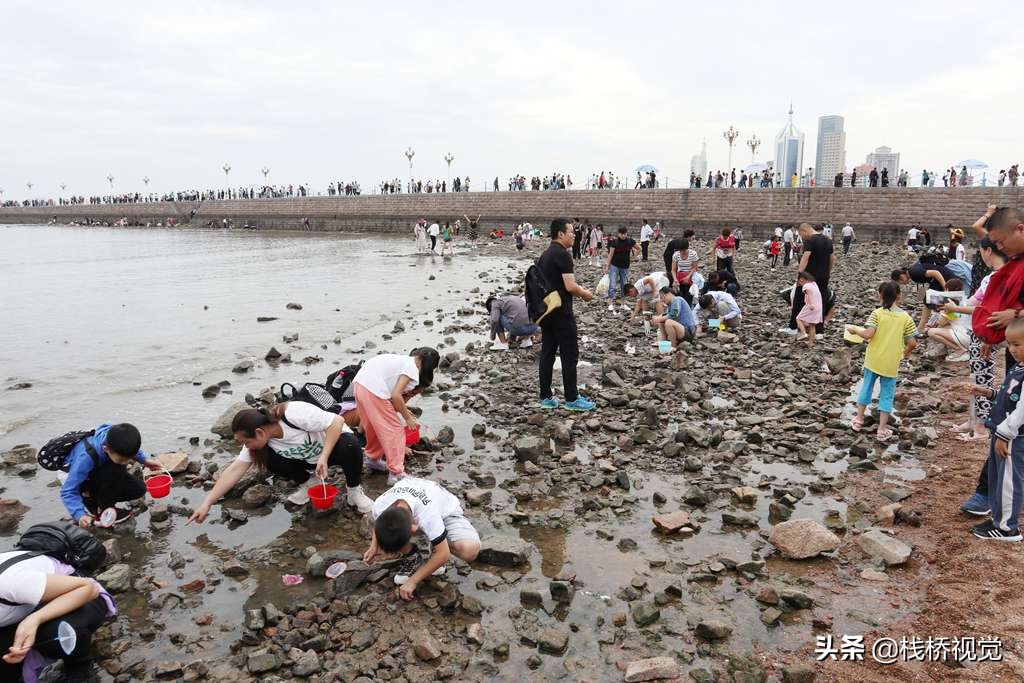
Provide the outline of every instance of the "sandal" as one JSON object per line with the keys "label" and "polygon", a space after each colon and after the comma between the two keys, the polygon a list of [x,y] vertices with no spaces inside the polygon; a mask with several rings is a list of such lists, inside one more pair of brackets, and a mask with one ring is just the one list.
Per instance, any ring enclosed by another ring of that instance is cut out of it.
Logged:
{"label": "sandal", "polygon": [[854,417],[851,421],[851,429],[856,432],[858,432],[862,430],[864,426],[864,421],[862,418]]}
{"label": "sandal", "polygon": [[972,429],[970,432],[958,433],[956,437],[959,441],[967,442],[988,441],[990,437],[986,434],[980,434],[974,433]]}
{"label": "sandal", "polygon": [[894,431],[888,428],[883,429],[879,429],[876,435],[877,441],[884,443],[892,439],[894,435]]}

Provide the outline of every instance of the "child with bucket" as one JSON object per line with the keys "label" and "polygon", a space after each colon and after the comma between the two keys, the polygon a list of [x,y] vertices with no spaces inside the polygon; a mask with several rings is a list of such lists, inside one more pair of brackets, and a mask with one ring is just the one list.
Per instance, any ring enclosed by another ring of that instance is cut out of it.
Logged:
{"label": "child with bucket", "polygon": [[[131,518],[133,513],[115,505],[144,497],[147,489],[142,479],[128,471],[127,466],[135,461],[152,470],[162,470],[160,463],[147,457],[141,449],[141,434],[134,425],[122,423],[113,425],[104,423],[73,445],[64,457],[58,476],[62,481],[60,496],[71,518],[81,527],[88,527],[95,523],[106,509],[115,511],[106,515],[109,520],[108,526]],[[47,451],[63,437],[59,437],[41,449],[40,456],[45,460]]]}
{"label": "child with bucket", "polygon": [[191,515],[189,522],[203,522],[207,518],[210,508],[238,483],[253,464],[262,471],[286,478],[300,486],[287,500],[296,505],[304,504],[312,496],[327,502],[338,489],[325,483],[329,466],[342,466],[347,486],[346,502],[363,514],[369,513],[373,502],[363,491],[361,484],[363,454],[358,440],[340,416],[329,413],[309,403],[292,401],[261,409],[245,409],[236,414],[231,425],[235,440],[243,445],[238,457],[226,468],[202,503]]}

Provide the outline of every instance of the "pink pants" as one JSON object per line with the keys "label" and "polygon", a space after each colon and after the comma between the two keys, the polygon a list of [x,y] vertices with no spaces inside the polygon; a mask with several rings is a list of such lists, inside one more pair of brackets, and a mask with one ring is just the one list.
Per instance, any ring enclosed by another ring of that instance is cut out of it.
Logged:
{"label": "pink pants", "polygon": [[404,463],[406,447],[405,438],[405,425],[396,412],[390,400],[380,398],[361,385],[356,383],[355,388],[356,407],[366,439],[365,453],[370,459],[379,460],[385,456],[389,472],[396,475],[404,473]]}

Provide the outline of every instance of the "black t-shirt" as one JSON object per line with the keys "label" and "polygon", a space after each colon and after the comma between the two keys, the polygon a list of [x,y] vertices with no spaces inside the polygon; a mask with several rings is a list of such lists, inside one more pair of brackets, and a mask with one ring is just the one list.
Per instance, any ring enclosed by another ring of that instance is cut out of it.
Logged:
{"label": "black t-shirt", "polygon": [[919,262],[910,267],[908,272],[912,281],[919,284],[926,284],[929,290],[942,291],[944,288],[935,280],[926,276],[926,272],[930,270],[938,271],[942,276],[945,281],[960,277],[945,265],[931,264]]}
{"label": "black t-shirt", "polygon": [[668,261],[670,262],[674,253],[682,248],[683,239],[673,239],[669,241],[663,254],[664,260]]}
{"label": "black t-shirt", "polygon": [[820,234],[815,234],[803,242],[803,250],[810,255],[805,270],[815,277],[818,286],[822,291],[822,295],[825,296],[824,288],[828,285],[830,276],[831,258],[833,251],[832,241]]}
{"label": "black t-shirt", "polygon": [[636,246],[636,241],[628,237],[624,239],[616,238],[610,241],[609,248],[612,252],[611,265],[621,268],[629,268],[631,251]]}
{"label": "black t-shirt", "polygon": [[549,286],[558,292],[562,302],[561,307],[552,313],[544,320],[553,319],[563,319],[572,317],[572,296],[567,293],[563,277],[565,273],[573,273],[573,262],[570,252],[560,244],[552,242],[549,247],[541,256],[538,261],[538,266]]}

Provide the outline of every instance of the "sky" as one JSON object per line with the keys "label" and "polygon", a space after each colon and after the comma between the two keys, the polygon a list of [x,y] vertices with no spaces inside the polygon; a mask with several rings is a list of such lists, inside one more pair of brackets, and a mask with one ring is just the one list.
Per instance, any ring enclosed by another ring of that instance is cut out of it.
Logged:
{"label": "sky", "polygon": [[447,180],[446,153],[453,153],[452,173],[472,178],[472,190],[520,174],[570,173],[577,188],[594,172],[630,173],[639,164],[655,164],[672,187],[687,183],[691,157],[707,139],[710,169],[726,168],[729,149],[721,133],[731,125],[740,131],[732,166],[750,163],[750,151],[743,143],[754,133],[763,141],[757,160],[774,159],[773,143],[793,102],[795,123],[806,135],[803,167],[814,166],[818,116],[838,113],[846,118],[848,170],[881,144],[892,147],[916,178],[924,167],[940,170],[966,158],[981,159],[994,171],[1022,160],[1021,33],[1024,3],[1000,1],[862,2],[542,2],[470,3],[441,0],[413,3],[243,2],[95,3],[4,0],[0,12],[6,29],[0,50],[0,200],[110,193],[109,174],[117,192],[155,191],[225,187],[224,164],[231,186],[261,184],[266,166],[270,184],[309,183],[316,193],[333,180],[360,181],[365,191],[386,178],[409,178],[405,149],[414,148],[413,176]]}

